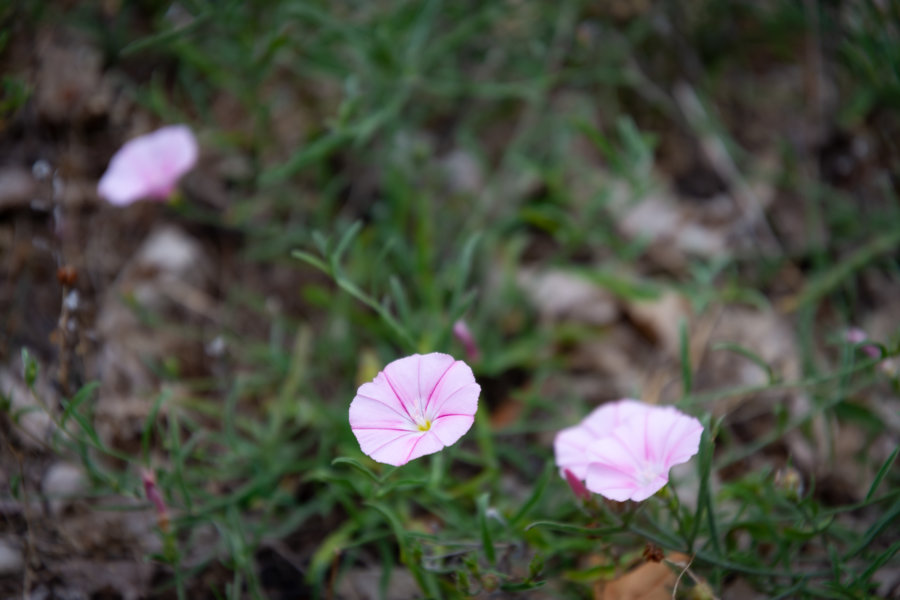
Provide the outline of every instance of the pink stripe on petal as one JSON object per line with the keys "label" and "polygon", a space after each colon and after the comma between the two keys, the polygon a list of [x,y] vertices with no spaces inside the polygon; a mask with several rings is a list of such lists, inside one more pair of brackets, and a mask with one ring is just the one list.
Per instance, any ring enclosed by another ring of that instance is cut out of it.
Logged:
{"label": "pink stripe on petal", "polygon": [[429,406],[434,399],[440,395],[441,384],[449,372],[456,366],[457,362],[451,356],[435,353],[439,358],[432,360],[420,360],[419,365],[419,396],[422,400],[422,408],[423,412],[428,412]]}
{"label": "pink stripe on petal", "polygon": [[376,461],[397,466],[405,464],[407,458],[418,439],[423,436],[422,432],[397,432],[385,430],[366,430],[358,429],[353,432],[357,438],[362,451]]}
{"label": "pink stripe on petal", "polygon": [[446,413],[465,414],[473,415],[477,412],[478,400],[480,393],[480,386],[474,382],[460,388],[448,395],[437,398],[434,400],[428,412],[436,417]]}
{"label": "pink stripe on petal", "polygon": [[437,452],[443,449],[445,445],[435,436],[433,431],[429,431],[424,433],[410,450],[404,463],[419,457]]}
{"label": "pink stripe on petal", "polygon": [[450,446],[460,439],[471,427],[474,421],[474,417],[469,415],[443,415],[435,419],[432,424],[431,432],[442,442],[444,446]]}
{"label": "pink stripe on petal", "polygon": [[477,385],[471,368],[462,361],[454,361],[438,381],[429,396],[429,405],[433,411],[440,411],[442,402],[455,395],[461,390],[470,386],[476,386],[480,393],[480,386]]}
{"label": "pink stripe on petal", "polygon": [[667,440],[664,458],[665,464],[672,466],[684,463],[691,459],[699,450],[700,441],[702,436],[703,427],[698,419],[678,413],[677,422],[672,429],[672,433]]}
{"label": "pink stripe on petal", "polygon": [[367,410],[360,410],[361,407],[353,408],[357,398],[379,403],[395,413],[398,417],[413,422],[405,406],[404,407],[389,386],[378,380],[383,377],[379,373],[374,383],[367,383],[362,385],[359,389],[356,397],[351,405],[351,419],[354,419],[354,414],[356,414],[356,418],[364,418],[369,414]]}

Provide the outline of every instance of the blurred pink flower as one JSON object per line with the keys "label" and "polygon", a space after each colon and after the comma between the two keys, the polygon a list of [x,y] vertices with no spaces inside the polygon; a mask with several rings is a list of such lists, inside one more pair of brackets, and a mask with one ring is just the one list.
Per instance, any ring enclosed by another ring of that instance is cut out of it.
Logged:
{"label": "blurred pink flower", "polygon": [[554,441],[554,447],[557,465],[563,470],[570,470],[576,478],[585,481],[589,464],[603,458],[593,451],[594,442],[609,435],[613,430],[627,419],[642,414],[648,405],[635,400],[624,399],[614,402],[607,403],[595,409],[577,425],[565,429],[559,432]]}
{"label": "blurred pink flower", "polygon": [[477,362],[480,358],[480,351],[473,335],[467,324],[464,320],[460,319],[455,322],[453,326],[453,334],[463,346],[468,359],[473,362]]}
{"label": "blurred pink flower", "polygon": [[361,385],[349,409],[350,424],[363,452],[378,462],[398,466],[418,457],[436,452],[454,443],[468,431],[474,420],[480,389],[469,366],[445,354],[433,353],[425,355],[417,354],[390,362],[371,382]]}
{"label": "blurred pink flower", "polygon": [[847,342],[855,345],[859,345],[861,350],[867,354],[871,358],[879,358],[881,355],[881,351],[877,346],[870,344],[861,345],[862,344],[869,339],[867,333],[863,329],[856,327],[850,327],[845,333],[845,338]]}
{"label": "blurred pink flower", "polygon": [[190,128],[184,125],[174,125],[161,128],[153,132],[133,139],[125,143],[112,158],[108,168],[100,180],[98,187],[98,194],[111,203],[118,205],[127,205],[143,198],[166,200],[171,196],[180,177],[192,168],[196,162],[198,154],[198,145]]}
{"label": "blurred pink flower", "polygon": [[858,344],[867,340],[868,338],[867,333],[862,329],[858,327],[851,327],[846,330],[845,334],[845,338],[847,342],[854,344]]}
{"label": "blurred pink flower", "polygon": [[616,501],[632,500],[643,501],[667,484],[670,467],[686,462],[698,451],[703,427],[698,420],[682,413],[675,408],[649,405],[628,398],[598,407],[579,424],[561,431],[557,436],[554,445],[557,464],[566,478],[566,470],[585,483],[587,489]]}

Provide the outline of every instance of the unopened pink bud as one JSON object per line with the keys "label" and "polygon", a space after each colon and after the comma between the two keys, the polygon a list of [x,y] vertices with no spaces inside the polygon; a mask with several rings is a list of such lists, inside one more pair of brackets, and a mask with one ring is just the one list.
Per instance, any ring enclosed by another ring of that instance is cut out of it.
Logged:
{"label": "unopened pink bud", "polygon": [[591,495],[590,491],[586,488],[585,484],[569,469],[564,469],[563,473],[566,480],[575,495],[583,501],[587,501],[590,499]]}
{"label": "unopened pink bud", "polygon": [[158,487],[154,473],[147,469],[141,469],[141,476],[144,487],[146,497],[155,507],[158,517],[158,522],[161,529],[167,530],[169,523],[169,516],[166,504]]}
{"label": "unopened pink bud", "polygon": [[465,321],[460,319],[455,322],[453,326],[453,334],[462,344],[466,353],[467,358],[472,362],[477,362],[480,358],[480,351],[474,337]]}

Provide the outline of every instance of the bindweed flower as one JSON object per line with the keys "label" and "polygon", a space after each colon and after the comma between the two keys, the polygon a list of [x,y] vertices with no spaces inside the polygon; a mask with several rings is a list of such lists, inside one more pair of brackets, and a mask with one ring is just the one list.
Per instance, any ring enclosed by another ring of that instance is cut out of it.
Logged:
{"label": "bindweed flower", "polygon": [[98,194],[111,203],[118,205],[127,205],[144,198],[167,200],[172,194],[180,177],[192,168],[196,162],[198,154],[198,146],[192,131],[184,124],[164,127],[126,142],[111,159],[109,166],[98,184]]}
{"label": "bindweed flower", "polygon": [[421,456],[433,453],[453,444],[468,431],[474,421],[480,389],[469,366],[445,354],[433,353],[425,355],[417,354],[390,362],[373,380],[360,386],[349,410],[350,424],[363,452],[378,462],[399,466]]}
{"label": "bindweed flower", "polygon": [[467,358],[473,362],[477,362],[480,358],[480,351],[473,335],[467,324],[464,320],[460,319],[455,322],[452,329],[454,337],[463,345]]}
{"label": "bindweed flower", "polygon": [[643,501],[666,485],[671,467],[688,461],[698,450],[703,427],[697,419],[684,414],[674,408],[650,405],[629,399],[623,399],[597,408],[577,425],[563,430],[557,434],[554,444],[557,465],[567,480],[573,475],[584,482],[587,489],[616,501]]}

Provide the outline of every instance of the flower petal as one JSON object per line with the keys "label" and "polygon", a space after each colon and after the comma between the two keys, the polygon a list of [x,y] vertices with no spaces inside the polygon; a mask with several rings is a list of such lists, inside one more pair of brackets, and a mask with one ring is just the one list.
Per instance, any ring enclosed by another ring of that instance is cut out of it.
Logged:
{"label": "flower petal", "polygon": [[583,480],[587,477],[587,466],[597,458],[591,449],[593,442],[610,434],[615,428],[628,419],[645,414],[650,406],[630,398],[604,404],[594,410],[577,425],[565,429],[558,433],[554,442],[556,461],[562,474],[565,469],[569,469],[573,474]]}
{"label": "flower petal", "polygon": [[[639,417],[622,424],[608,436],[596,441],[591,448],[594,458],[587,471],[586,486],[592,491],[617,501],[645,499],[666,484],[666,470],[660,483],[661,468],[657,465],[647,461],[643,450],[646,438],[643,418]],[[649,489],[658,484],[655,489]]]}
{"label": "flower petal", "polygon": [[648,498],[664,487],[667,482],[667,478],[659,475],[647,481],[641,481],[628,472],[624,471],[599,463],[595,463],[589,466],[586,487],[590,490],[612,500],[621,502],[627,500],[642,501]]}
{"label": "flower petal", "polygon": [[[396,360],[387,365],[382,372],[387,382],[407,411],[413,416],[422,415],[425,402],[430,389],[423,395],[420,389],[420,380],[422,365],[422,355],[417,354]],[[431,367],[433,363],[429,361],[425,364],[426,376],[430,376],[433,370]],[[442,366],[445,370],[454,360],[448,356],[449,361],[440,361],[448,363]]]}
{"label": "flower petal", "polygon": [[394,429],[408,431],[419,431],[418,427],[404,414],[400,413],[389,405],[368,396],[357,395],[351,403],[349,418],[351,429]]}
{"label": "flower petal", "polygon": [[474,421],[474,416],[470,415],[456,415],[446,414],[437,417],[432,423],[431,430],[436,438],[438,438],[444,446],[450,446],[460,439],[471,427]]}
{"label": "flower petal", "polygon": [[702,426],[697,419],[685,415],[673,407],[649,406],[645,412],[622,423],[607,436],[597,440],[588,448],[592,459],[587,471],[586,485],[590,490],[615,500],[631,499],[637,501],[643,500],[655,493],[667,483],[669,471],[673,465],[684,463],[698,451]]}
{"label": "flower petal", "polygon": [[355,429],[354,433],[364,453],[379,462],[397,466],[407,463],[410,454],[423,436],[424,432],[416,431],[411,431],[379,429]]}
{"label": "flower petal", "polygon": [[[474,415],[477,411],[480,386],[474,382],[473,376],[472,381],[448,394],[445,389],[449,386],[443,386],[441,390],[436,391],[429,404],[426,412],[433,419],[449,414]],[[451,372],[459,371],[455,367]],[[452,383],[457,384],[458,380]]]}
{"label": "flower petal", "polygon": [[413,431],[394,431],[381,429],[361,430],[357,428],[354,432],[364,453],[376,461],[395,466],[400,466],[413,459],[439,451],[444,447],[440,440],[431,432]]}
{"label": "flower petal", "polygon": [[569,470],[577,477],[582,480],[586,479],[588,466],[594,458],[590,449],[595,439],[587,428],[577,425],[563,430],[558,433],[554,441],[554,449],[557,465],[562,472]]}
{"label": "flower petal", "polygon": [[349,418],[351,427],[355,427],[359,424],[369,426],[380,419],[391,420],[394,419],[375,404],[380,405],[395,415],[398,422],[403,422],[410,427],[416,424],[413,419],[392,388],[388,383],[383,373],[379,373],[373,382],[363,384],[358,390],[356,396],[350,405]]}
{"label": "flower petal", "polygon": [[659,407],[649,415],[646,426],[646,434],[649,448],[653,455],[653,460],[659,460],[665,467],[667,471],[673,466],[686,462],[698,452],[703,427],[698,419],[684,414],[673,407]]}
{"label": "flower petal", "polygon": [[636,400],[626,398],[604,404],[593,411],[582,421],[581,425],[590,431],[597,438],[607,435],[622,423],[636,416],[642,416],[655,407]]}

